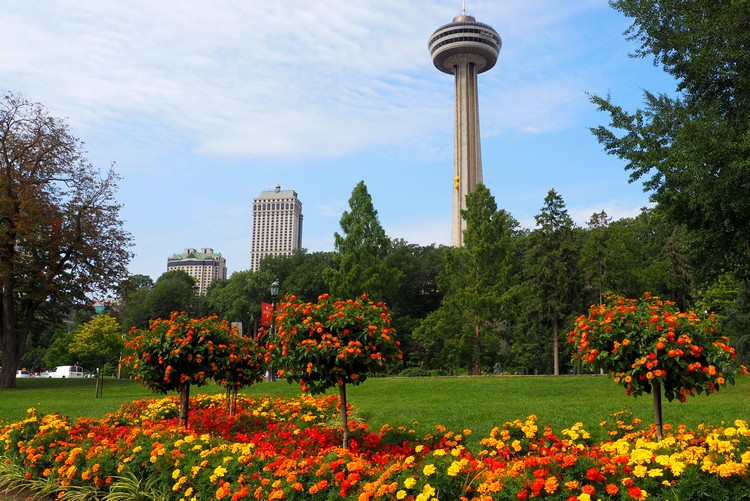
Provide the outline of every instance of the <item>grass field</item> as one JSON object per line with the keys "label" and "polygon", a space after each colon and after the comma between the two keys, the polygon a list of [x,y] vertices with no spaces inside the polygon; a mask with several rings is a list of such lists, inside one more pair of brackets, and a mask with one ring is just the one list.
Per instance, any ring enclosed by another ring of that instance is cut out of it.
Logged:
{"label": "grass field", "polygon": [[[627,409],[648,423],[653,420],[651,395],[646,395],[636,399],[626,396],[623,389],[606,376],[523,376],[517,377],[391,378],[371,378],[358,387],[348,387],[348,402],[355,407],[355,417],[368,423],[375,431],[384,424],[409,426],[421,433],[431,431],[436,423],[457,431],[470,428],[474,433],[468,444],[475,443],[493,427],[514,419],[536,414],[541,425],[551,423],[557,432],[581,420],[592,433],[597,433],[599,423],[615,412]],[[22,419],[30,406],[46,413],[56,412],[73,417],[81,416],[99,418],[117,409],[125,402],[154,396],[137,382],[111,379],[105,381],[103,398],[94,399],[94,380],[18,379],[18,388],[0,391],[0,423]],[[733,386],[728,386],[710,397],[701,395],[688,399],[685,404],[664,402],[664,423],[694,427],[701,423],[719,424],[740,419],[750,420],[750,378],[743,377]],[[299,393],[298,387],[280,381],[257,384],[242,391],[249,395],[293,396]],[[192,393],[222,393],[221,388],[212,385],[192,389]]]}

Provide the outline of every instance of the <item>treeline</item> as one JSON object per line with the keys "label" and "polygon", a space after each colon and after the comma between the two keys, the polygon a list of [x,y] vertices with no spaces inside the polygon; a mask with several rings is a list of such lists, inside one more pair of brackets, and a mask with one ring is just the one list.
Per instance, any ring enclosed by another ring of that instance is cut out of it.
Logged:
{"label": "treeline", "polygon": [[[522,229],[509,213],[498,208],[488,189],[481,186],[467,198],[465,245],[460,248],[418,245],[386,237],[363,181],[353,191],[349,210],[341,217],[342,233],[337,235],[335,252],[308,252],[302,249],[290,256],[265,257],[258,271],[242,271],[212,285],[205,296],[196,296],[194,280],[183,271],[169,271],[155,280],[136,274],[121,285],[119,300],[109,305],[123,327],[147,328],[150,318],[165,318],[176,309],[197,317],[214,313],[232,322],[241,322],[246,333],[256,332],[260,322],[261,302],[270,302],[269,284],[278,279],[282,294],[292,294],[312,302],[325,291],[340,297],[353,297],[364,293],[388,303],[404,354],[403,364],[395,371],[406,374],[563,374],[577,371],[566,338],[574,318],[603,300],[607,291],[638,298],[646,291],[677,302],[680,309],[719,313],[723,332],[733,340],[743,360],[750,356],[750,309],[746,281],[725,272],[712,274],[701,266],[700,255],[692,246],[687,229],[669,221],[659,206],[641,211],[636,217],[611,220],[604,211],[593,214],[585,227],[575,226],[560,195],[550,189],[537,216],[535,230]],[[67,346],[73,334],[50,335],[51,345],[43,347],[43,339],[27,353],[23,366],[49,366],[70,362]]]}

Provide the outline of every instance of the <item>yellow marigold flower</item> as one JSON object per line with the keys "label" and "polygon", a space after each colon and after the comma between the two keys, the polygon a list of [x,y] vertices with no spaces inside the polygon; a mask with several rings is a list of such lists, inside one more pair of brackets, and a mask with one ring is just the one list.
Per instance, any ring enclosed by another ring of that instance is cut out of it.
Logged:
{"label": "yellow marigold flower", "polygon": [[408,456],[408,457],[404,459],[403,464],[406,466],[408,466],[414,463],[415,460],[414,456]]}
{"label": "yellow marigold flower", "polygon": [[750,450],[749,450],[741,455],[741,459],[743,464],[749,464],[750,462]]}
{"label": "yellow marigold flower", "polygon": [[461,464],[457,461],[453,461],[451,465],[449,466],[447,470],[447,474],[450,476],[457,476],[460,472],[461,468]]}
{"label": "yellow marigold flower", "polygon": [[648,476],[651,477],[659,477],[663,476],[663,471],[662,469],[654,468],[655,469],[650,469],[648,472]]}
{"label": "yellow marigold flower", "polygon": [[407,495],[406,491],[402,490],[398,490],[396,494],[396,499],[399,500],[404,500]]}
{"label": "yellow marigold flower", "polygon": [[439,456],[438,457],[444,456],[446,455],[446,451],[443,449],[438,449],[433,452],[434,457],[435,456]]}
{"label": "yellow marigold flower", "polygon": [[429,484],[425,484],[422,490],[421,495],[427,496],[425,498],[425,499],[429,499],[430,497],[434,496],[436,492],[434,488],[428,483]]}
{"label": "yellow marigold flower", "polygon": [[724,464],[718,465],[716,468],[717,472],[720,477],[730,477],[734,475],[740,476],[745,474],[747,469],[743,464],[731,461]]}
{"label": "yellow marigold flower", "polygon": [[421,453],[424,448],[425,447],[421,444],[415,447],[415,452],[417,453]]}
{"label": "yellow marigold flower", "polygon": [[580,501],[591,501],[591,497],[590,495],[586,493],[582,493],[575,499],[578,499]]}
{"label": "yellow marigold flower", "polygon": [[435,473],[436,469],[437,469],[435,465],[433,464],[427,464],[423,469],[423,471],[424,475],[429,476]]}
{"label": "yellow marigold flower", "polygon": [[172,474],[172,477],[175,481],[181,474],[181,470],[179,469],[175,469]]}
{"label": "yellow marigold flower", "polygon": [[630,453],[630,457],[629,464],[647,464],[651,462],[653,455],[652,451],[641,448],[636,448]]}
{"label": "yellow marigold flower", "polygon": [[641,478],[645,477],[648,472],[648,468],[646,466],[642,465],[638,465],[634,467],[633,472],[633,476]]}
{"label": "yellow marigold flower", "polygon": [[404,480],[404,486],[408,489],[410,489],[414,487],[414,484],[415,486],[417,482],[415,478],[414,477],[410,477]]}

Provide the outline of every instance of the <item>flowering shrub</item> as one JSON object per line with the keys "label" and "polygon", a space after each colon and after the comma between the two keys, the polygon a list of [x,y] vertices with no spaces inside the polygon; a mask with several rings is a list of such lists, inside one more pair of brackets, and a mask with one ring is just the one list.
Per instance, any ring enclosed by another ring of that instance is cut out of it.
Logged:
{"label": "flowering shrub", "polygon": [[214,316],[192,319],[185,313],[174,312],[168,320],[158,319],[151,321],[149,330],[130,330],[133,337],[126,345],[133,353],[122,362],[133,368],[134,377],[152,390],[163,394],[176,389],[180,394],[180,424],[188,425],[189,393],[191,384],[200,386],[215,378],[231,390],[256,380],[252,375],[253,370],[260,372],[260,362],[264,355],[247,343],[240,340],[227,321]]}
{"label": "flowering shrub", "polygon": [[557,432],[534,416],[507,422],[493,429],[474,452],[463,443],[470,430],[455,433],[440,426],[420,439],[414,431],[384,426],[377,434],[361,423],[351,424],[352,438],[348,451],[337,445],[339,432],[327,425],[338,411],[335,397],[304,396],[291,399],[238,397],[238,413],[228,416],[223,396],[193,398],[189,429],[178,425],[174,410],[178,400],[174,397],[136,401],[99,421],[83,419],[73,422],[56,414],[40,415],[32,408],[25,419],[0,428],[0,490],[11,485],[66,499],[261,500],[283,499],[368,501],[379,500],[433,501],[442,500],[480,501],[534,499],[565,501],[660,499],[746,499],[750,494],[750,430],[746,421],[738,420],[727,426],[703,425],[692,431],[681,426],[669,430],[659,443],[652,428],[633,428],[622,414],[611,420],[623,434],[597,443],[582,422]]}
{"label": "flowering shrub", "polygon": [[747,368],[735,363],[736,352],[729,344],[729,339],[716,333],[716,319],[713,314],[701,318],[693,312],[679,312],[673,302],[645,293],[640,300],[628,299],[615,295],[609,296],[605,304],[592,306],[588,315],[582,315],[576,319],[574,329],[569,333],[568,341],[576,346],[578,359],[591,369],[608,371],[616,382],[624,386],[627,394],[637,397],[643,393],[653,393],[657,431],[660,432],[661,416],[661,390],[670,402],[676,397],[682,403],[688,396],[703,393],[709,394],[718,391],[721,386],[728,382],[733,384],[735,373],[746,374]]}
{"label": "flowering shrub", "polygon": [[239,389],[263,381],[263,372],[267,362],[268,352],[256,339],[245,337],[240,337],[236,330],[230,330],[226,343],[226,348],[222,350],[222,355],[217,364],[213,377],[215,381],[227,390],[227,404],[230,415],[234,413]]}
{"label": "flowering shrub", "polygon": [[[346,409],[346,384],[358,385],[365,381],[369,372],[384,372],[391,361],[402,357],[398,342],[395,338],[395,330],[390,325],[390,316],[384,303],[370,301],[365,294],[358,299],[334,300],[327,294],[319,296],[317,303],[302,303],[294,296],[289,296],[280,304],[281,312],[276,318],[276,334],[269,346],[280,375],[285,376],[290,383],[299,382],[302,391],[317,395],[332,387],[339,387],[341,409]],[[343,446],[347,448],[348,432],[346,413],[342,412]]]}

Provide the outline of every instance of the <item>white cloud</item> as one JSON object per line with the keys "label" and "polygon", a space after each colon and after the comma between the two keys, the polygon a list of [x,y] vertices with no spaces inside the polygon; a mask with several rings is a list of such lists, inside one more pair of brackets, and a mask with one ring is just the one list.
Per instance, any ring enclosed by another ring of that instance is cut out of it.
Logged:
{"label": "white cloud", "polygon": [[[48,3],[42,16],[32,2],[5,5],[0,21],[11,28],[0,35],[0,70],[8,87],[24,89],[30,97],[73,117],[74,127],[111,127],[122,117],[138,120],[138,127],[158,131],[153,141],[161,141],[170,132],[191,140],[197,153],[265,157],[334,156],[377,146],[394,145],[427,150],[425,138],[452,133],[440,117],[451,110],[450,76],[444,75],[444,85],[431,83],[436,71],[430,63],[426,43],[430,32],[459,12],[457,2],[362,0],[357,2],[289,0],[281,2],[196,2],[132,0],[128,2],[86,1]],[[599,6],[601,1],[556,2],[518,0],[514,2],[472,2],[470,8],[483,14],[477,18],[503,27],[514,42],[504,53],[493,78],[481,78],[488,96],[483,103],[483,130],[490,134],[509,128],[531,133],[567,126],[582,87],[577,80],[555,79],[529,84],[529,75],[514,74],[514,57],[528,57],[523,67],[533,78],[546,68],[533,61],[542,61],[548,56],[527,53],[519,43],[542,37],[551,47],[562,43],[548,27],[581,9]],[[540,50],[538,39],[530,49]]]}

